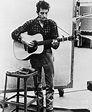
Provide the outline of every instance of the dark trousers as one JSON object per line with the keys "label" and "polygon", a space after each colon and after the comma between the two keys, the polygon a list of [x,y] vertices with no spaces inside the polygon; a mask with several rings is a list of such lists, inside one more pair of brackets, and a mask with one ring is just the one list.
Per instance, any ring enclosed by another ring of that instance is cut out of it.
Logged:
{"label": "dark trousers", "polygon": [[38,104],[41,111],[39,112],[43,112],[43,108],[44,102],[43,103],[44,99],[42,89],[42,74],[43,76],[42,71],[42,67],[43,67],[45,75],[46,91],[46,112],[53,112],[53,102],[54,88],[53,84],[54,70],[53,61],[53,57],[52,53],[47,52],[42,54],[36,55],[34,55],[32,56],[30,62],[31,60],[32,67],[36,69],[38,72],[38,76],[34,76],[34,85],[36,89],[35,88],[35,92],[38,96]]}

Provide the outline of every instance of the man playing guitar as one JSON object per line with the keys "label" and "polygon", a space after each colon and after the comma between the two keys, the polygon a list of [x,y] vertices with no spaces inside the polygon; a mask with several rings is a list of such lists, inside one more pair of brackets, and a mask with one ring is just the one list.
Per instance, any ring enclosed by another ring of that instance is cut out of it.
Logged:
{"label": "man playing guitar", "polygon": [[[53,107],[53,103],[54,87],[53,83],[54,73],[54,69],[53,60],[54,62],[52,50],[51,48],[57,49],[59,46],[59,42],[57,41],[57,37],[59,37],[58,33],[57,24],[52,20],[47,18],[48,13],[50,8],[49,3],[48,3],[43,0],[44,1],[40,1],[36,4],[37,10],[37,14],[38,16],[34,19],[29,20],[22,25],[20,26],[12,32],[12,38],[17,41],[21,43],[25,41],[30,48],[32,48],[37,47],[35,43],[35,41],[29,41],[23,40],[22,36],[25,32],[29,35],[33,36],[39,33],[42,35],[43,39],[44,40],[53,39],[53,41],[49,43],[44,45],[44,49],[42,53],[40,54],[33,54],[29,57],[30,61],[31,64],[34,69],[38,71],[38,80],[37,82],[37,77],[34,76],[34,82],[35,90],[35,94],[38,95],[38,103],[40,108],[40,112],[43,112],[43,104],[44,104],[42,88],[41,80],[42,76],[41,72],[42,68],[43,67],[45,75],[46,89],[46,112],[54,112]],[[38,90],[37,88],[38,86]]]}

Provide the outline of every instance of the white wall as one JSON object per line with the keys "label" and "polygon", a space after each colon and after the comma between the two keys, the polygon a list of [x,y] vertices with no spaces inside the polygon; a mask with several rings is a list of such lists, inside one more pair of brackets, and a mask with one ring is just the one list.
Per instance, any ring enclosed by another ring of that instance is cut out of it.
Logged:
{"label": "white wall", "polygon": [[[39,0],[0,0],[0,37],[1,35],[0,40],[0,90],[3,89],[4,85],[5,76],[6,70],[8,70],[12,68],[18,68],[22,66],[22,67],[27,66],[29,66],[29,62],[21,62],[15,59],[14,55],[13,54],[13,40],[11,38],[11,32],[20,25],[24,23],[25,21],[30,19],[31,18],[35,18],[36,16],[36,8],[35,6],[38,1]],[[49,14],[49,18],[50,18],[54,19],[57,23],[59,27],[60,27],[70,34],[71,34],[72,18],[72,0],[46,0],[50,3],[51,7]],[[66,35],[65,33],[60,30],[59,29],[59,34],[62,35]],[[10,85],[12,82],[11,80]],[[12,84],[11,86],[13,86]]]}

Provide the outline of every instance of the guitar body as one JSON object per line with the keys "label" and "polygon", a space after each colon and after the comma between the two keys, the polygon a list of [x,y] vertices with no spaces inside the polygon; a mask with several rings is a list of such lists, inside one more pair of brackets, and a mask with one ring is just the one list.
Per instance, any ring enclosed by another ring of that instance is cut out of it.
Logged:
{"label": "guitar body", "polygon": [[[13,44],[13,48],[15,57],[19,60],[25,60],[30,56],[33,54],[39,54],[43,52],[44,46],[42,45],[38,47],[34,48],[30,48],[28,47],[24,44],[14,40]],[[39,41],[43,41],[43,38],[41,34],[32,35],[22,34],[21,37],[22,35],[22,40],[28,42],[35,41],[33,40]]]}

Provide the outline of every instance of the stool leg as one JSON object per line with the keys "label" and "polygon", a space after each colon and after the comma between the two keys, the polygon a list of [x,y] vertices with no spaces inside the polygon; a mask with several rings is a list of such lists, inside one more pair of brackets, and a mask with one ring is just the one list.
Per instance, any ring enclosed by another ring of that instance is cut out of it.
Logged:
{"label": "stool leg", "polygon": [[27,112],[27,78],[24,78],[24,112]]}
{"label": "stool leg", "polygon": [[[39,104],[38,97],[38,84],[37,86],[37,112],[40,112]],[[37,77],[37,85],[38,83],[38,75]]]}
{"label": "stool leg", "polygon": [[6,74],[5,83],[4,93],[3,104],[3,108],[2,112],[4,112],[5,102],[6,93],[7,81],[7,76]]}
{"label": "stool leg", "polygon": [[[17,103],[19,103],[19,92],[20,82],[20,78],[17,78]],[[19,112],[19,108],[20,107],[16,106],[16,112]]]}
{"label": "stool leg", "polygon": [[36,96],[36,111],[39,112],[44,112],[40,109],[39,104],[39,102],[38,95],[39,97],[38,93],[39,95],[38,90],[39,92],[38,85],[39,85],[38,82],[38,76],[36,76],[35,80],[37,84],[36,87],[36,93],[37,91]]}

